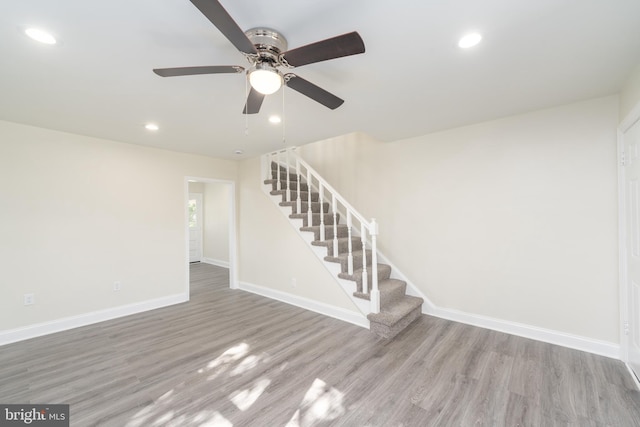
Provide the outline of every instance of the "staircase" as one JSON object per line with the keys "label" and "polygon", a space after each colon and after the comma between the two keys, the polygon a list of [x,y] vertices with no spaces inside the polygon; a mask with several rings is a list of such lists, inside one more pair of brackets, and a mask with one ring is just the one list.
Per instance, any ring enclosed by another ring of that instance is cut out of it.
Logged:
{"label": "staircase", "polygon": [[279,205],[290,210],[289,217],[292,224],[304,233],[312,233],[310,244],[314,247],[327,249],[323,259],[328,269],[336,274],[336,279],[348,292],[369,321],[371,331],[383,338],[389,339],[395,336],[421,315],[423,299],[417,296],[407,295],[407,282],[393,277],[391,265],[376,262],[378,258],[376,242],[378,232],[375,220],[367,221],[354,209],[316,172],[296,154],[294,148],[266,155],[262,164],[266,170],[264,183],[271,197],[276,198]]}

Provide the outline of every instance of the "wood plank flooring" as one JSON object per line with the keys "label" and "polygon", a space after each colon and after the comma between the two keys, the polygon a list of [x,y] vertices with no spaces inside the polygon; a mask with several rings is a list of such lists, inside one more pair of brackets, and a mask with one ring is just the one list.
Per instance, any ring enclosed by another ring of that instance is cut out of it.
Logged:
{"label": "wood plank flooring", "polygon": [[0,403],[70,403],[72,426],[146,427],[151,426],[406,426],[640,426],[640,395],[621,362],[599,356],[427,316],[423,316],[390,342],[380,340],[364,329],[256,295],[229,289],[227,269],[196,263],[191,268],[191,302],[0,347]]}

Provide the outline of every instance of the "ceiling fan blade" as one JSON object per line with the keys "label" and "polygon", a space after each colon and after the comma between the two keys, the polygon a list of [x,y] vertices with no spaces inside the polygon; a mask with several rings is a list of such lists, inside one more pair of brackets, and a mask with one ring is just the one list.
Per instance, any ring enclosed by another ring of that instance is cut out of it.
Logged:
{"label": "ceiling fan blade", "polygon": [[171,68],[153,69],[153,72],[162,77],[167,77],[191,75],[206,74],[231,73],[239,73],[244,71],[244,68],[240,66],[197,66],[193,67],[185,67]]}
{"label": "ceiling fan blade", "polygon": [[358,54],[366,52],[363,40],[357,32],[349,33],[324,40],[300,47],[284,52],[281,56],[289,65],[296,67],[312,63]]}
{"label": "ceiling fan blade", "polygon": [[345,102],[343,100],[325,90],[302,78],[294,74],[290,73],[284,76],[284,78],[287,86],[325,106],[333,110],[340,106]]}
{"label": "ceiling fan blade", "polygon": [[257,91],[253,88],[251,88],[245,106],[243,110],[243,114],[256,114],[259,112],[264,99],[265,95]]}
{"label": "ceiling fan blade", "polygon": [[217,0],[190,0],[218,29],[239,51],[249,54],[257,54],[258,52],[253,44],[229,14]]}

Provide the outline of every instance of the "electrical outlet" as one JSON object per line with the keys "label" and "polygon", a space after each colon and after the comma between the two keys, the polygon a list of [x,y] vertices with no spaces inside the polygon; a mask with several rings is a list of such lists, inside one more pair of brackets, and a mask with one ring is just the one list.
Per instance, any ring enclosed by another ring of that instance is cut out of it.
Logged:
{"label": "electrical outlet", "polygon": [[113,284],[113,290],[116,291],[120,291],[121,289],[121,282],[119,281],[115,281]]}
{"label": "electrical outlet", "polygon": [[35,295],[31,293],[32,294],[24,294],[24,306],[36,304],[35,303]]}
{"label": "electrical outlet", "polygon": [[292,288],[296,288],[297,286],[297,279],[294,277],[292,277],[291,280],[291,284]]}

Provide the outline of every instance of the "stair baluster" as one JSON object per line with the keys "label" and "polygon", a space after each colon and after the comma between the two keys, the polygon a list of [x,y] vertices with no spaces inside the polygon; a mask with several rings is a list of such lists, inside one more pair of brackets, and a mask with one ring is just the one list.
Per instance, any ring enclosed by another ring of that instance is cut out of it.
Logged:
{"label": "stair baluster", "polygon": [[[370,297],[372,313],[380,313],[380,294],[378,286],[377,251],[377,243],[378,225],[375,219],[372,219],[370,232],[371,236],[372,258],[372,288]],[[363,252],[366,254],[366,251]]]}
{"label": "stair baluster", "polygon": [[301,188],[301,182],[300,163],[298,159],[296,159],[296,163],[297,181],[298,185],[297,186],[297,206],[296,213],[301,213],[302,211],[301,193],[300,195]]}
{"label": "stair baluster", "polygon": [[337,206],[335,194],[332,194],[332,198],[333,220],[333,231],[334,229],[333,238],[333,256],[336,257],[339,255],[337,224],[338,226],[337,213]]}
{"label": "stair baluster", "polygon": [[[319,182],[319,191],[320,213],[320,240],[323,241],[326,239],[325,233],[324,212],[323,206],[324,202],[324,191],[322,182]],[[312,225],[314,224],[309,224]]]}
{"label": "stair baluster", "polygon": [[307,169],[307,175],[308,197],[308,207],[307,211],[308,225],[311,226],[312,224],[312,212],[311,183],[311,173],[309,169]]}
{"label": "stair baluster", "polygon": [[287,201],[292,201],[292,188],[291,190],[292,185],[290,171],[291,173],[290,166],[290,157],[289,159],[290,152],[288,149],[286,152],[286,171],[287,189],[287,193],[288,197]]}
{"label": "stair baluster", "polygon": [[347,210],[347,223],[348,245],[348,256],[347,260],[348,268],[348,274],[353,276],[353,258],[352,235],[352,221],[351,212]]}
{"label": "stair baluster", "polygon": [[[362,269],[362,292],[366,294],[369,293],[368,286],[368,278],[366,258],[366,230],[365,225],[363,222],[361,225],[361,232],[362,250],[363,256],[362,260],[363,264]],[[373,265],[372,268],[376,268]]]}
{"label": "stair baluster", "polygon": [[[281,172],[281,164],[280,159],[281,153],[280,151],[276,153],[277,169],[276,177],[277,181],[276,188],[279,192],[282,188],[281,187],[281,179],[282,181]],[[285,197],[285,202],[286,200],[286,195]]]}

